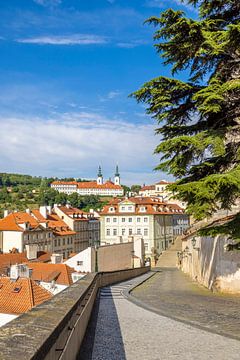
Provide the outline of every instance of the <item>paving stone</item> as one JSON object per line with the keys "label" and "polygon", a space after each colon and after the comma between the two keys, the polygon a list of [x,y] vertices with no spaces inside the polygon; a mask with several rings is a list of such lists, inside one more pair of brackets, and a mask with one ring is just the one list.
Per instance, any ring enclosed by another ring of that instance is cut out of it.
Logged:
{"label": "paving stone", "polygon": [[[117,293],[122,292],[135,284],[142,281],[147,275],[144,275],[133,280],[121,283],[121,287],[110,287],[113,295],[109,298],[105,298],[100,295],[95,305],[93,315],[87,331],[81,351],[78,360],[169,360],[206,360],[210,359],[225,360],[239,360],[240,356],[240,341],[209,332],[155,313],[138,306],[125,298],[119,299]],[[138,288],[137,292],[148,283],[154,282],[154,279],[157,274]]]}

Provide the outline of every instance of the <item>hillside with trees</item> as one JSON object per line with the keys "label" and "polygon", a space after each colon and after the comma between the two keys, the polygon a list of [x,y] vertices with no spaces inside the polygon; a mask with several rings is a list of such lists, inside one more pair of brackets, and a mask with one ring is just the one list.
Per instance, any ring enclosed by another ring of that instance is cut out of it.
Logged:
{"label": "hillside with trees", "polygon": [[[76,180],[73,178],[60,178],[62,179],[37,177],[28,175],[5,173],[0,173],[0,217],[2,217],[5,209],[23,211],[27,208],[33,209],[43,205],[49,205],[60,204],[64,205],[68,203],[72,206],[88,211],[92,208],[96,210],[102,207],[110,199],[108,198],[93,195],[81,196],[76,193],[69,195],[62,193],[56,191],[50,187],[50,183],[55,180],[70,181]],[[88,180],[81,179],[77,179],[79,182]]]}

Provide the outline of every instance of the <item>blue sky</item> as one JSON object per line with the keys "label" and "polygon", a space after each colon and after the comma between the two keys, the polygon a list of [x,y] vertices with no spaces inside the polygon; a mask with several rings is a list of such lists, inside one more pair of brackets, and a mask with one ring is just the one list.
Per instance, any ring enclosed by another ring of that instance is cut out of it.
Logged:
{"label": "blue sky", "polygon": [[123,184],[144,183],[152,183],[162,178],[169,179],[166,174],[153,172],[153,168],[158,162],[158,158],[152,154],[160,139],[154,136],[155,122],[144,114],[144,107],[127,96],[153,77],[161,75],[170,75],[169,68],[163,67],[160,60],[153,47],[152,36],[155,28],[143,24],[144,20],[152,15],[157,15],[168,7],[184,10],[189,16],[195,16],[195,12],[191,7],[183,5],[180,0],[16,0],[0,1],[1,22],[0,27],[0,118],[1,131],[0,142],[1,146],[0,171],[15,172],[47,176],[68,176],[94,178],[100,163],[106,179],[113,175],[115,164],[119,164]]}

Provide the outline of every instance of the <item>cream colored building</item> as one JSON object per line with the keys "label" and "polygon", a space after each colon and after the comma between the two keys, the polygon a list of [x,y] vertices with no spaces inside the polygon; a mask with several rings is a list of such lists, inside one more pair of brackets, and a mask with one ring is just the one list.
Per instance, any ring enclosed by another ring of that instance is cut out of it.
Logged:
{"label": "cream colored building", "polygon": [[30,213],[28,209],[27,212],[15,212],[9,214],[5,212],[5,217],[0,220],[0,243],[1,249],[0,249],[3,253],[7,253],[14,248],[18,250],[18,252],[24,252],[26,249],[26,245],[37,244],[38,246],[38,250],[47,251],[52,251],[53,233],[52,229],[48,228],[48,225],[46,221],[37,221]]}
{"label": "cream colored building", "polygon": [[137,235],[142,237],[144,241],[145,251],[145,255],[152,258],[156,257],[173,242],[175,236],[174,232],[173,215],[175,219],[179,217],[185,220],[185,228],[188,227],[188,215],[184,214],[184,210],[177,205],[164,203],[159,198],[139,197],[133,197],[131,198],[122,200],[118,199],[115,199],[105,206],[101,212],[101,245],[104,245],[131,241],[133,236]]}
{"label": "cream colored building", "polygon": [[167,186],[173,183],[163,180],[161,180],[161,181],[153,185],[145,185],[140,189],[139,194],[140,196],[147,197],[157,196],[161,198],[162,201],[167,202],[172,204],[176,204],[183,208],[186,208],[186,203],[183,202],[176,199],[174,199],[174,193],[168,190]]}
{"label": "cream colored building", "polygon": [[72,230],[76,233],[75,238],[74,248],[74,252],[79,252],[85,249],[90,246],[94,246],[100,244],[100,222],[98,218],[96,218],[93,212],[88,213],[68,205],[66,206],[55,206],[54,209],[55,212],[69,227]]}

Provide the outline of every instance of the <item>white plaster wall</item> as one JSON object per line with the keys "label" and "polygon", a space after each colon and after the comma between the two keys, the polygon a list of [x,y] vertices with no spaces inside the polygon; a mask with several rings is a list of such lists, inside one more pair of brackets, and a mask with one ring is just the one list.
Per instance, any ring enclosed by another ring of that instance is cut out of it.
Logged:
{"label": "white plaster wall", "polygon": [[9,253],[9,249],[10,251],[12,248],[16,248],[20,251],[18,252],[23,252],[23,233],[19,231],[3,231],[3,252],[5,253]]}
{"label": "white plaster wall", "polygon": [[231,293],[240,293],[240,251],[224,251],[224,245],[229,244],[229,237],[227,236],[219,235],[215,237],[195,237],[196,241],[195,250],[192,246],[192,238],[190,238],[186,241],[183,241],[183,251],[186,247],[190,248],[188,252],[183,252],[182,266],[182,270],[194,279],[210,289],[215,289],[219,291]]}
{"label": "white plaster wall", "polygon": [[[95,249],[90,247],[88,247],[88,248],[80,252],[76,255],[64,262],[66,264],[71,267],[75,269],[75,271],[84,272],[94,272],[95,264]],[[79,261],[83,261],[83,264],[81,265],[77,265],[78,260]]]}

